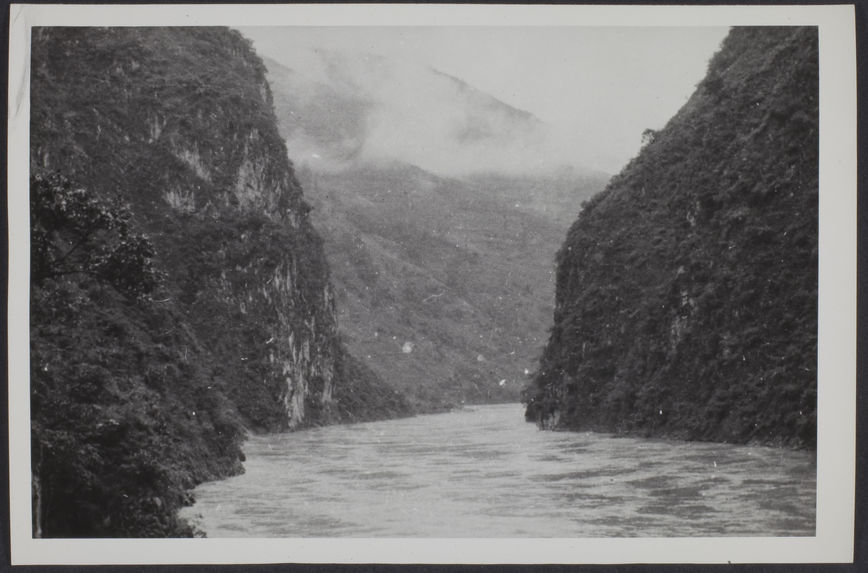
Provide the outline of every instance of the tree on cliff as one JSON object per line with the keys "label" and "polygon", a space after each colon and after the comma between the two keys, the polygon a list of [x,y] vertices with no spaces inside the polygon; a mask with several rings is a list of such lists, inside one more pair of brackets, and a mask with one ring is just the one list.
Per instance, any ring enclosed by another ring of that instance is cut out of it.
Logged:
{"label": "tree on cliff", "polygon": [[130,227],[131,214],[128,208],[120,204],[110,205],[95,197],[84,189],[73,186],[68,180],[57,174],[36,173],[31,177],[30,196],[31,226],[31,281],[34,286],[41,287],[48,280],[73,275],[84,275],[107,282],[124,294],[135,297],[146,297],[160,284],[161,277],[153,263],[154,249],[147,237],[133,232]]}

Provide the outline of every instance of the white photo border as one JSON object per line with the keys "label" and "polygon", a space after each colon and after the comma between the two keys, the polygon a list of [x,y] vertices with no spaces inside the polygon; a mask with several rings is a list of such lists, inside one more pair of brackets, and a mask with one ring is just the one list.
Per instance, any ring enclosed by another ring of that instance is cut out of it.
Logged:
{"label": "white photo border", "polygon": [[[853,6],[751,6],[383,5],[324,4],[310,5],[42,5],[10,5],[7,192],[9,236],[8,299],[8,372],[11,564],[16,565],[284,563],[416,563],[517,564],[574,563],[831,563],[853,561],[856,427],[856,211],[857,184],[855,11]],[[430,26],[741,26],[760,25],[817,26],[819,30],[820,68],[820,176],[817,494],[816,536],[801,538],[744,538],[444,539],[33,539],[31,523],[29,372],[29,99],[30,31],[33,26],[218,26],[328,25],[333,26],[413,25]]]}

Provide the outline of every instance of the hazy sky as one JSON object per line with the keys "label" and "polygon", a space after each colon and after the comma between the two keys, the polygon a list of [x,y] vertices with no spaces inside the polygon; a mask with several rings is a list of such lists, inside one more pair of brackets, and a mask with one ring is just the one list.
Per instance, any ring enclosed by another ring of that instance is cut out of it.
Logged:
{"label": "hazy sky", "polygon": [[366,52],[404,61],[424,64],[459,78],[517,108],[526,110],[559,129],[588,156],[587,166],[616,173],[638,150],[643,129],[661,127],[685,102],[704,75],[709,58],[717,50],[728,29],[720,27],[673,28],[567,27],[259,27],[241,29],[260,53],[288,65],[292,51],[317,47],[339,51]]}

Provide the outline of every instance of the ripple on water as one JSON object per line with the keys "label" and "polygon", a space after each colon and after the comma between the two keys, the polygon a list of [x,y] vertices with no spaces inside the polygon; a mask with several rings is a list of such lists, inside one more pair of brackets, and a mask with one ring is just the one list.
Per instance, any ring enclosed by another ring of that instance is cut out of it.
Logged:
{"label": "ripple on water", "polygon": [[381,471],[377,471],[357,472],[353,474],[357,479],[364,480],[372,480],[395,479],[404,477],[404,473],[395,471],[383,470]]}
{"label": "ripple on water", "polygon": [[638,509],[638,513],[651,514],[670,517],[674,516],[679,518],[688,520],[705,519],[711,514],[717,513],[716,509],[704,504],[679,503],[675,506],[668,504],[651,504],[643,506]]}
{"label": "ripple on water", "polygon": [[775,487],[781,484],[780,479],[762,479],[749,478],[741,480],[742,485],[748,487],[757,487],[762,489],[764,488]]}
{"label": "ripple on water", "polygon": [[571,481],[582,481],[602,477],[613,477],[621,473],[620,471],[608,469],[610,470],[589,470],[575,471],[553,474],[543,474],[538,476],[538,478],[548,482]]}
{"label": "ripple on water", "polygon": [[537,455],[533,456],[533,460],[540,462],[547,462],[558,463],[564,460],[564,457],[560,455],[547,454],[543,455]]}
{"label": "ripple on water", "polygon": [[647,489],[660,489],[672,485],[673,477],[666,475],[657,475],[629,481],[628,483],[636,487]]}
{"label": "ripple on water", "polygon": [[670,502],[675,503],[692,500],[702,497],[707,488],[695,485],[686,485],[675,487],[652,490],[651,494],[657,497],[666,499]]}
{"label": "ripple on water", "polygon": [[625,496],[610,495],[610,496],[581,492],[575,493],[571,492],[562,494],[562,499],[572,507],[585,508],[591,508],[607,506],[612,504],[623,505],[629,497]]}
{"label": "ripple on water", "polygon": [[730,478],[720,475],[715,474],[715,475],[699,478],[698,484],[704,487],[709,488],[713,486],[723,485],[732,483],[732,480]]}
{"label": "ripple on water", "polygon": [[563,447],[562,450],[565,453],[572,454],[581,453],[585,453],[589,451],[589,444],[582,442],[583,443],[574,444]]}

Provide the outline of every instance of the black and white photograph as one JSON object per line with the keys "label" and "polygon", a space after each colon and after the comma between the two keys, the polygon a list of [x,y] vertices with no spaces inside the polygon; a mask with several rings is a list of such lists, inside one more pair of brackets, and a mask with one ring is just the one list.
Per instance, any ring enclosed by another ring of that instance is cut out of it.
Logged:
{"label": "black and white photograph", "polygon": [[855,417],[855,65],[852,6],[619,10],[584,7],[315,6],[199,7],[22,7],[9,36],[22,73],[10,66],[10,472],[13,563],[382,562],[844,562],[852,560]]}

